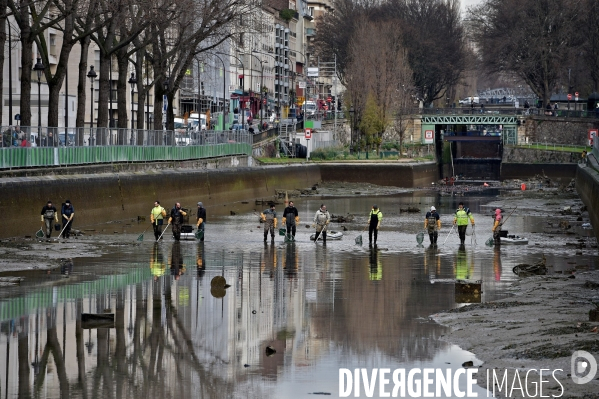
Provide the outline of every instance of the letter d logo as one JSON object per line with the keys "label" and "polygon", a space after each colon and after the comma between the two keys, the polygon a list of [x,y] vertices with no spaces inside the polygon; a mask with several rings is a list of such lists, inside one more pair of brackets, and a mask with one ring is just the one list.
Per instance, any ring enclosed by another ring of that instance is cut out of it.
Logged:
{"label": "letter d logo", "polygon": [[[591,381],[595,376],[597,372],[597,363],[594,357],[589,353],[585,351],[580,350],[573,353],[571,360],[571,374],[573,382],[577,384],[585,384]],[[585,377],[584,374],[588,372]]]}

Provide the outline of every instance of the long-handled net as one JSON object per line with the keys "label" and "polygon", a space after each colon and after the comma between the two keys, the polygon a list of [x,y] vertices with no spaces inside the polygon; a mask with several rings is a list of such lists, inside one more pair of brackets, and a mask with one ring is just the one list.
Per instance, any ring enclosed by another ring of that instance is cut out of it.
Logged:
{"label": "long-handled net", "polygon": [[143,241],[145,232],[149,229],[147,228],[137,237],[137,241]]}
{"label": "long-handled net", "polygon": [[41,227],[40,230],[37,231],[35,235],[36,235],[37,238],[43,238],[45,234],[44,233]]}
{"label": "long-handled net", "polygon": [[416,235],[416,240],[419,246],[421,246],[423,241],[424,241],[424,232],[422,231]]}

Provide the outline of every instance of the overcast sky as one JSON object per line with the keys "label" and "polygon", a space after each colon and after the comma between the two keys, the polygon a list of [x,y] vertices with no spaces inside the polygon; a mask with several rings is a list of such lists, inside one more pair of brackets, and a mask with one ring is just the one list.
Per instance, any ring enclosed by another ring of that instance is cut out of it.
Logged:
{"label": "overcast sky", "polygon": [[481,0],[461,0],[461,4],[462,12],[463,14],[465,12],[467,8],[473,5],[477,4],[481,2]]}

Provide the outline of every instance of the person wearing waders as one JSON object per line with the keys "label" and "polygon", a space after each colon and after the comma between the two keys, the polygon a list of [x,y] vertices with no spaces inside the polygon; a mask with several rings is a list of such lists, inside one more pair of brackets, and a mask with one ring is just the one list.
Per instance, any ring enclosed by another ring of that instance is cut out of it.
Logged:
{"label": "person wearing waders", "polygon": [[427,231],[429,236],[430,242],[431,245],[435,246],[437,245],[438,233],[441,228],[441,224],[440,217],[436,210],[435,206],[431,206],[430,211],[426,214],[424,223],[424,227]]}
{"label": "person wearing waders", "polygon": [[499,208],[495,210],[494,220],[494,224],[492,229],[493,235],[493,237],[495,245],[500,245],[501,241],[500,240],[502,225],[502,218],[501,211]]}
{"label": "person wearing waders", "polygon": [[177,202],[171,210],[170,216],[168,222],[172,224],[172,233],[175,241],[180,241],[181,227],[183,223],[183,217],[187,215],[187,213],[181,209],[181,204]]}
{"label": "person wearing waders", "polygon": [[296,224],[299,223],[299,219],[298,212],[294,205],[293,201],[289,201],[288,206],[284,209],[282,222],[286,225],[286,236],[288,240],[295,240],[296,230]]}
{"label": "person wearing waders", "polygon": [[457,226],[461,245],[464,245],[465,241],[466,231],[468,223],[469,219],[473,228],[475,224],[474,219],[468,208],[464,208],[464,203],[460,201],[458,209],[455,214],[453,224]]}
{"label": "person wearing waders", "polygon": [[320,234],[322,233],[323,239],[323,244],[326,244],[326,239],[327,235],[326,232],[326,228],[330,221],[330,215],[326,208],[326,207],[323,203],[318,211],[315,214],[313,221],[314,222],[312,226],[316,228],[316,232],[314,240],[316,244]]}
{"label": "person wearing waders", "polygon": [[[204,233],[206,217],[206,210],[203,206],[203,202],[198,202],[197,205],[198,206],[197,213],[197,222],[196,226],[198,231],[200,231]],[[204,236],[202,233],[200,240],[202,243],[204,240]]]}
{"label": "person wearing waders", "polygon": [[271,202],[270,208],[265,210],[261,214],[261,219],[264,224],[264,242],[266,243],[269,231],[270,231],[271,239],[274,243],[274,232],[277,226],[277,215],[275,209],[275,204]]}
{"label": "person wearing waders", "polygon": [[162,234],[162,229],[164,217],[166,217],[166,210],[161,206],[159,201],[155,201],[154,208],[152,208],[150,217],[153,228],[154,235],[157,242]]}
{"label": "person wearing waders", "polygon": [[73,223],[74,217],[74,208],[71,203],[71,201],[67,199],[62,206],[61,210],[63,226],[64,231],[63,232],[65,238],[69,238]]}
{"label": "person wearing waders", "polygon": [[45,228],[45,235],[47,239],[51,237],[52,229],[53,225],[53,221],[58,223],[58,213],[56,208],[55,208],[50,200],[48,200],[47,204],[42,208],[41,213],[41,220],[44,224]]}
{"label": "person wearing waders", "polygon": [[379,210],[377,204],[373,205],[373,206],[369,216],[369,245],[372,245],[373,232],[374,234],[374,244],[376,245],[377,242],[378,230],[383,217],[382,212]]}

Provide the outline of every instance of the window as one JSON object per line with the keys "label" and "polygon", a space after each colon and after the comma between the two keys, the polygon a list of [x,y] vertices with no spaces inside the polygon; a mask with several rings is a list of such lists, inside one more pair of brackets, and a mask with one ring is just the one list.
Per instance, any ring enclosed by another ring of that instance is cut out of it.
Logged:
{"label": "window", "polygon": [[314,7],[308,7],[308,12],[309,16],[314,17]]}

